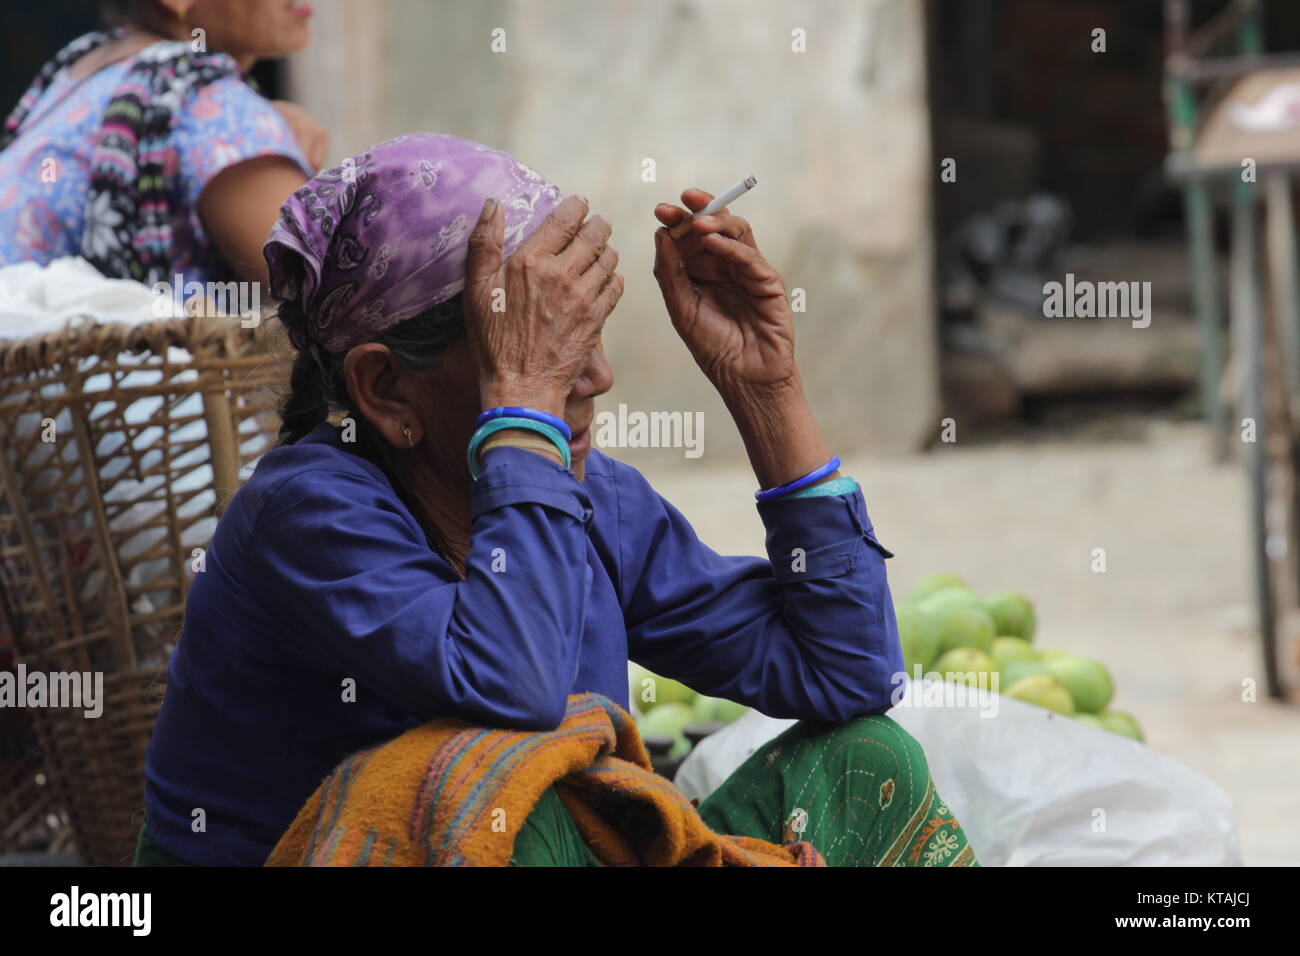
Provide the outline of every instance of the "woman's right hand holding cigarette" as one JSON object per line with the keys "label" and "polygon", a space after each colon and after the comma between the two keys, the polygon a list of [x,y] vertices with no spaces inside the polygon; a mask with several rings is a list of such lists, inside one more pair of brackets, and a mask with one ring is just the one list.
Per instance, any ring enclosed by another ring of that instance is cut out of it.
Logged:
{"label": "woman's right hand holding cigarette", "polygon": [[686,209],[668,204],[657,205],[654,215],[663,224],[655,234],[656,255],[654,271],[672,322],[703,372],[719,391],[740,432],[761,488],[780,486],[825,464],[831,455],[804,394],[794,355],[793,317],[782,278],[759,251],[749,222],[724,210],[717,214],[695,218],[681,239],[673,239],[668,232],[692,211],[703,209],[714,197],[701,189],[688,189],[681,194]]}
{"label": "woman's right hand holding cigarette", "polygon": [[[693,219],[682,237],[674,240],[668,232],[688,217],[687,210],[664,202],[655,208],[655,216],[664,226],[656,231],[656,258],[654,271],[673,324],[707,377],[721,390],[742,386],[774,386],[790,380],[794,373],[793,320],[782,278],[760,253],[748,221],[727,211]],[[704,208],[714,197],[701,189],[688,189],[681,194],[684,205],[694,212]]]}

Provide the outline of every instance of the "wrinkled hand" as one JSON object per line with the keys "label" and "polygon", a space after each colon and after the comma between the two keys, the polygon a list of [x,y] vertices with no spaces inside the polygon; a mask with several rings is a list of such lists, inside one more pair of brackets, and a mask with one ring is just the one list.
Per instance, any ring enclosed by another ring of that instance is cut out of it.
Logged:
{"label": "wrinkled hand", "polygon": [[276,100],[271,103],[287,122],[301,150],[314,170],[319,171],[327,162],[329,143],[329,131],[311,117],[305,109],[297,104],[282,100]]}
{"label": "wrinkled hand", "polygon": [[470,237],[464,299],[467,336],[477,365],[483,407],[522,405],[562,415],[566,398],[598,345],[605,321],[624,292],[624,278],[616,272],[619,255],[607,242],[613,227],[602,215],[586,219],[587,202],[572,195],[563,200],[541,226],[506,261],[503,254],[505,221],[503,205],[496,201],[489,214],[488,204]]}
{"label": "wrinkled hand", "polygon": [[[674,241],[667,232],[687,215],[686,209],[665,203],[657,206],[654,213],[664,227],[655,231],[656,256],[654,271],[672,322],[704,373],[721,393],[788,385],[795,376],[793,320],[782,278],[759,252],[749,222],[726,212],[695,219],[685,235]],[[681,201],[693,212],[703,208],[714,197],[701,189],[684,190]]]}

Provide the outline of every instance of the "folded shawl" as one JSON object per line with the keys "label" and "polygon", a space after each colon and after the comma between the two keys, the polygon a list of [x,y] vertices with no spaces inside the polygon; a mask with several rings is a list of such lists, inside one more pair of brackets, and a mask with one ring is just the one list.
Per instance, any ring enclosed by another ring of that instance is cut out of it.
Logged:
{"label": "folded shawl", "polygon": [[826,866],[822,856],[807,842],[775,844],[754,838],[717,834],[707,827],[693,805],[668,780],[654,772],[630,715],[607,698],[588,692],[569,697],[564,720],[554,732],[529,732],[477,727],[462,720],[445,718],[412,729],[390,742],[354,754],[338,766],[309,799],[267,859],[267,866],[508,866],[516,837],[541,794],[553,785],[594,855],[607,866]]}

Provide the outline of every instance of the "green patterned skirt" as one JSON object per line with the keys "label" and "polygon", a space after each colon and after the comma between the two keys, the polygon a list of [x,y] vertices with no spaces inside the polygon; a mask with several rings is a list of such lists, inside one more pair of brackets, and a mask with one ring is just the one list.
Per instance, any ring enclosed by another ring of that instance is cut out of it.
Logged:
{"label": "green patterned skirt", "polygon": [[[935,790],[921,745],[888,716],[869,716],[837,726],[801,721],[759,749],[698,807],[702,818],[714,832],[750,836],[781,844],[801,839],[814,845],[831,866],[978,866],[975,856],[959,824]],[[511,866],[600,866],[553,788],[546,790],[523,825],[515,844]],[[136,866],[187,865],[154,845],[142,826],[135,861]]]}
{"label": "green patterned skirt", "polygon": [[[832,867],[869,866],[979,866],[963,830],[933,786],[921,745],[887,716],[869,716],[838,726],[801,721],[759,749],[698,807],[702,818],[714,832],[755,837],[778,844],[803,839],[818,849]],[[526,821],[515,843],[512,866],[599,866],[557,795],[548,789]]]}

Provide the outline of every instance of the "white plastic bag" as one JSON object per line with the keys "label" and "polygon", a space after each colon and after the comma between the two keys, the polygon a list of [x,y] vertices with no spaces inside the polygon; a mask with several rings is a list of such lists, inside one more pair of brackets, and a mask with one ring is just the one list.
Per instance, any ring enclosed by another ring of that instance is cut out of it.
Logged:
{"label": "white plastic bag", "polygon": [[[1148,746],[1013,699],[983,691],[967,690],[969,707],[927,706],[922,701],[935,699],[924,684],[909,683],[905,697],[888,715],[922,743],[936,788],[963,827],[981,865],[1160,866],[1241,866],[1239,845],[1227,795],[1213,783]],[[688,797],[704,799],[761,746],[795,722],[751,713],[700,742],[682,765],[674,782]]]}

